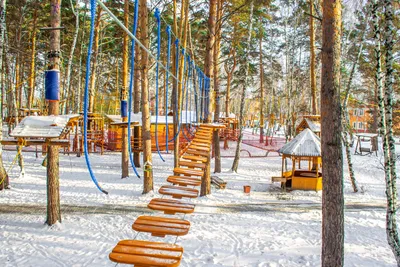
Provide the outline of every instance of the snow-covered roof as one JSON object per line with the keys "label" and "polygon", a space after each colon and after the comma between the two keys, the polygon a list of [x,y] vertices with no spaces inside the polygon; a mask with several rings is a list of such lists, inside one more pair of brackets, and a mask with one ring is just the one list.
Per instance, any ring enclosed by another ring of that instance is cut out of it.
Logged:
{"label": "snow-covered roof", "polygon": [[13,130],[9,135],[13,137],[30,138],[56,138],[60,137],[63,133],[69,121],[73,118],[77,118],[81,115],[77,114],[68,114],[70,115],[46,116],[28,116],[23,119]]}
{"label": "snow-covered roof", "polygon": [[321,130],[321,126],[320,121],[316,120],[313,120],[309,118],[305,118],[306,121],[308,125],[311,130],[311,131],[316,132],[320,132]]}
{"label": "snow-covered roof", "polygon": [[[182,118],[181,120],[183,124],[184,124],[197,121],[196,120],[196,113],[195,111],[191,111],[185,112],[187,111],[182,111]],[[140,112],[138,113],[132,113],[131,118],[131,122],[136,122],[140,123],[137,125],[141,126],[142,124],[142,113]],[[111,123],[115,123],[118,124],[122,122],[121,116],[119,115],[107,115],[105,116],[113,122]],[[159,115],[158,118],[158,124],[166,124],[166,122],[165,115]],[[168,124],[172,124],[173,122],[173,116],[167,116]],[[151,124],[155,124],[156,122],[156,116],[151,116]]]}
{"label": "snow-covered roof", "polygon": [[320,138],[313,132],[307,128],[299,134],[292,140],[279,149],[278,152],[285,155],[302,156],[307,156],[316,157],[321,156],[321,147]]}

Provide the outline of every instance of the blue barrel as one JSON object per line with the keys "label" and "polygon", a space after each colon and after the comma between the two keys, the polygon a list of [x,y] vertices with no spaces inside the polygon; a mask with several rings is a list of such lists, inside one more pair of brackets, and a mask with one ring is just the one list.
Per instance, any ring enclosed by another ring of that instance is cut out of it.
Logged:
{"label": "blue barrel", "polygon": [[121,100],[121,117],[125,118],[128,117],[128,105],[127,100]]}
{"label": "blue barrel", "polygon": [[45,71],[45,96],[46,100],[51,101],[59,101],[60,97],[59,98],[60,82],[60,74],[59,70],[47,70],[49,71]]}

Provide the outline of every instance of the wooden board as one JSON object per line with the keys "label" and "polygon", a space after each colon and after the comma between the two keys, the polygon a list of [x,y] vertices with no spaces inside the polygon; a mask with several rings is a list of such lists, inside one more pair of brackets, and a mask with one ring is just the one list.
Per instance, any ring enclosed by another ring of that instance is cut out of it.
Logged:
{"label": "wooden board", "polygon": [[211,148],[209,147],[198,146],[191,144],[190,144],[188,148],[189,149],[193,149],[197,150],[202,151],[210,152]]}
{"label": "wooden board", "polygon": [[209,160],[208,159],[207,157],[192,155],[184,155],[183,154],[182,159],[193,161],[205,163]]}
{"label": "wooden board", "polygon": [[109,255],[109,259],[114,262],[118,263],[129,264],[133,265],[137,267],[179,267],[183,252],[183,248],[180,246],[172,244],[157,242],[144,241],[136,240],[121,240],[116,246]]}
{"label": "wooden board", "polygon": [[227,184],[225,181],[220,178],[216,176],[211,176],[211,183],[218,187],[220,189],[224,189],[226,188],[226,184]]}
{"label": "wooden board", "polygon": [[205,147],[209,148],[211,143],[210,141],[210,143],[200,142],[195,140],[193,141],[189,144],[196,146]]}
{"label": "wooden board", "polygon": [[165,195],[169,195],[173,197],[174,198],[180,199],[184,197],[189,198],[197,198],[199,193],[199,191],[195,189],[191,189],[186,187],[173,186],[165,185],[159,189],[159,193]]}
{"label": "wooden board", "polygon": [[178,168],[174,168],[173,172],[177,175],[194,176],[200,176],[200,177],[204,175],[204,171],[202,170],[192,169],[188,168],[184,168],[176,167]]}
{"label": "wooden board", "polygon": [[167,235],[182,236],[187,234],[190,228],[190,222],[186,220],[177,219],[152,216],[139,216],[132,226],[132,229],[139,232],[147,232],[152,234],[152,236],[163,237]]}
{"label": "wooden board", "polygon": [[196,168],[204,170],[206,168],[206,164],[204,163],[189,161],[183,160],[179,160],[178,164],[179,166],[183,166],[189,168]]}
{"label": "wooden board", "polygon": [[189,214],[194,212],[195,205],[181,201],[172,199],[169,199],[153,198],[148,205],[148,209],[149,208],[153,210],[164,211],[165,214],[169,214],[173,215],[177,213],[180,213]]}
{"label": "wooden board", "polygon": [[197,178],[182,176],[170,176],[167,178],[167,182],[181,186],[200,186],[201,184],[201,179]]}
{"label": "wooden board", "polygon": [[185,152],[185,154],[193,155],[198,156],[208,157],[210,153],[206,151],[202,151],[193,149],[187,149]]}

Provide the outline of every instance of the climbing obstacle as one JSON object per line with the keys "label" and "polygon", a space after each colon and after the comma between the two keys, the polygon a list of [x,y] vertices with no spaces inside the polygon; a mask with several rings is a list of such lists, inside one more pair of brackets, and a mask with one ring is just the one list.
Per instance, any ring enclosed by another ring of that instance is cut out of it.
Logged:
{"label": "climbing obstacle", "polygon": [[[173,175],[169,176],[166,181],[173,185],[164,185],[159,189],[159,193],[172,198],[155,198],[150,201],[148,208],[154,210],[163,212],[168,215],[185,214],[189,214],[194,212],[195,205],[179,200],[183,198],[197,198],[199,194],[199,190],[189,187],[196,187],[203,186],[206,179],[210,180],[209,174],[212,132],[213,128],[200,127],[198,131],[203,138],[199,139],[196,132],[194,139],[182,150],[181,157],[178,164],[180,166],[173,169]],[[109,256],[111,261],[119,263],[131,264],[137,267],[164,266],[179,266],[183,252],[183,248],[174,244],[134,240],[123,240],[118,243]],[[141,233],[149,233],[153,236],[160,237],[164,237],[170,235],[178,237],[188,234],[191,225],[188,220],[155,216],[139,216],[132,225],[132,229]]]}

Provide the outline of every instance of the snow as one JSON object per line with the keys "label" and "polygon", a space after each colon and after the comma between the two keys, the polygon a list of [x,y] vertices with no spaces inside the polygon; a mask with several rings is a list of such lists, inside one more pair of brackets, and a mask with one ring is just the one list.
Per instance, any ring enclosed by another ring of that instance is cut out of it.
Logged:
{"label": "snow", "polygon": [[24,118],[13,130],[10,134],[10,136],[15,137],[24,137],[47,138],[55,138],[60,137],[68,123],[70,119],[79,117],[79,114],[69,114],[71,115],[47,116],[29,116]]}
{"label": "snow", "polygon": [[[36,158],[34,153],[25,152],[25,177],[19,177],[18,166],[14,166],[10,172],[12,189],[0,192],[0,261],[2,266],[116,266],[107,257],[120,240],[133,239],[137,233],[132,230],[132,223],[141,215],[163,216],[173,218],[183,218],[182,215],[165,215],[148,209],[147,205],[152,198],[161,197],[157,190],[166,183],[166,178],[172,174],[173,158],[171,154],[163,154],[166,163],[153,153],[153,168],[155,183],[155,191],[142,196],[142,181],[132,175],[127,179],[121,179],[120,153],[90,154],[93,169],[99,182],[110,194],[106,195],[99,192],[90,180],[83,157],[70,156],[60,153],[60,189],[62,222],[50,227],[44,225],[46,214],[46,169],[41,166],[42,158]],[[176,244],[184,248],[181,266],[192,267],[243,266],[319,266],[321,251],[321,192],[307,191],[296,191],[282,193],[278,183],[272,184],[270,178],[280,174],[281,158],[276,156],[249,158],[247,154],[241,159],[238,173],[233,173],[229,170],[233,160],[230,156],[234,154],[235,144],[230,142],[230,149],[225,151],[221,147],[223,172],[217,175],[228,183],[225,191],[213,188],[210,196],[185,201],[196,204],[195,212],[184,217],[192,224],[188,235],[179,237]],[[345,266],[397,266],[386,240],[385,225],[385,189],[381,154],[364,156],[353,155],[356,177],[363,192],[354,194],[345,167]],[[175,237],[158,238],[141,232],[136,239],[171,243],[175,243]],[[3,159],[8,169],[15,156],[15,152],[4,151]],[[252,155],[265,155],[265,151],[243,144],[242,148],[250,151]],[[243,185],[251,185],[251,194],[243,194]]]}

